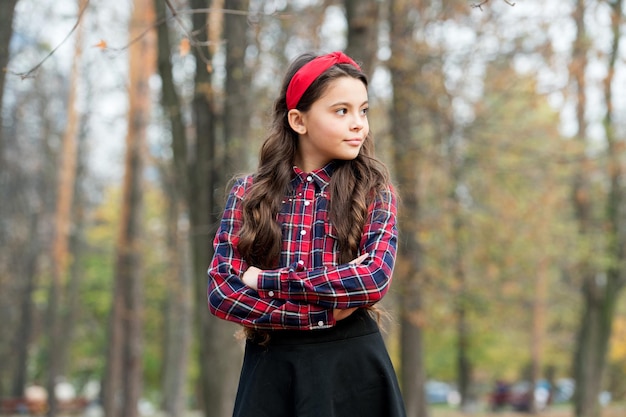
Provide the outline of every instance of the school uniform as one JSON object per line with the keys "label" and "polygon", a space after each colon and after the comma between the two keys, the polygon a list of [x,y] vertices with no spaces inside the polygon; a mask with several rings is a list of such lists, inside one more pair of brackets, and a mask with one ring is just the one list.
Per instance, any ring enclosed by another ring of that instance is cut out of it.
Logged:
{"label": "school uniform", "polygon": [[210,311],[217,316],[269,334],[269,342],[265,345],[254,339],[247,340],[234,417],[279,417],[400,417],[406,415],[395,374],[377,325],[365,309],[360,308],[347,318],[337,322],[332,315],[332,310],[372,305],[380,300],[388,290],[394,265],[397,241],[395,194],[391,188],[381,194],[370,206],[360,245],[360,253],[370,255],[360,264],[339,264],[336,234],[328,216],[329,200],[328,187],[336,162],[332,162],[323,168],[307,174],[295,167],[290,191],[284,198],[277,219],[282,228],[283,237],[278,268],[259,273],[258,291],[244,285],[240,278],[249,266],[241,257],[237,248],[242,219],[242,202],[253,181],[252,175],[238,180],[229,195],[222,220],[214,242],[215,254],[209,270],[208,298]]}

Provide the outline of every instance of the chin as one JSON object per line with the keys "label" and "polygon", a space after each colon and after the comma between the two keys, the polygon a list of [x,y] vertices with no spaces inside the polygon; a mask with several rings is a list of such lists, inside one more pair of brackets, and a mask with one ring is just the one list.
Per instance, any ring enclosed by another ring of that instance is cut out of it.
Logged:
{"label": "chin", "polygon": [[358,152],[357,154],[351,155],[344,155],[338,156],[335,158],[336,160],[345,161],[350,161],[356,159],[357,155],[358,157]]}
{"label": "chin", "polygon": [[357,150],[353,150],[341,153],[340,155],[337,155],[336,159],[350,161],[348,160],[353,160],[357,158],[360,152],[360,148]]}

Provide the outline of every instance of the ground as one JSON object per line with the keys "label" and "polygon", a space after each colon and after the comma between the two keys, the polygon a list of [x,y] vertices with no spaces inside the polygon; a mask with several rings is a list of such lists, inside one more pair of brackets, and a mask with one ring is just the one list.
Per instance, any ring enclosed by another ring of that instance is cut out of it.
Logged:
{"label": "ground", "polygon": [[[464,414],[457,410],[449,408],[439,407],[433,407],[431,410],[430,417],[516,417],[533,416],[530,414],[510,411],[490,412],[477,411],[476,413],[468,414]],[[540,417],[574,417],[574,412],[570,406],[557,406],[541,412],[536,415]],[[626,417],[626,403],[623,404],[614,404],[603,409],[601,417]]]}
{"label": "ground", "polygon": [[[532,414],[511,411],[491,412],[487,412],[483,410],[478,410],[473,413],[464,413],[452,408],[440,406],[435,406],[430,409],[430,413],[429,417],[532,417]],[[573,417],[574,415],[571,406],[560,405],[541,412],[536,415],[538,417]],[[603,409],[601,417],[626,417],[626,403],[619,404],[614,404]],[[81,414],[61,415],[58,417],[102,417],[102,413],[88,413]],[[198,411],[190,411],[184,417],[202,417],[202,413]],[[4,415],[3,413],[2,417],[24,417],[27,415]],[[157,413],[149,416],[144,417],[163,417],[162,414]]]}

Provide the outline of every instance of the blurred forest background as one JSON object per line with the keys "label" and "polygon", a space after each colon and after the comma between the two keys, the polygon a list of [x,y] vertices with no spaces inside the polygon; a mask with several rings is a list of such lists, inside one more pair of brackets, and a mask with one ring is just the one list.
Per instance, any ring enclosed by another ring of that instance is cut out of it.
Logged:
{"label": "blurred forest background", "polygon": [[[38,412],[64,414],[72,405],[85,412],[95,403],[110,417],[157,413],[177,417],[192,409],[207,417],[230,416],[243,352],[236,326],[211,317],[206,306],[206,275],[216,225],[231,176],[253,170],[285,66],[300,52],[346,50],[370,76],[370,122],[379,155],[389,165],[401,197],[399,251],[392,289],[383,302],[387,342],[402,384],[409,417],[432,415],[438,387],[442,387],[446,402],[468,414],[488,410],[495,381],[526,382],[528,393],[551,385],[552,405],[563,400],[568,416],[597,417],[626,399],[626,41],[625,7],[622,0],[465,1],[375,0],[177,0],[76,1],[4,0],[0,2],[0,168],[0,397],[6,412],[15,412],[34,385],[57,391]],[[542,412],[546,400],[533,395],[527,409]]]}

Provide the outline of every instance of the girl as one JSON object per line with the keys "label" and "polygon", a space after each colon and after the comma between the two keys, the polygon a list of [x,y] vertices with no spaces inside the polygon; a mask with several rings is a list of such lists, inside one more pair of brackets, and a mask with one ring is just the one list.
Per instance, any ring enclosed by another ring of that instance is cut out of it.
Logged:
{"label": "girl", "polygon": [[214,241],[215,253],[209,271],[208,299],[211,312],[218,317],[244,325],[247,336],[244,360],[233,415],[237,417],[393,417],[406,415],[394,371],[376,322],[367,311],[388,292],[395,259],[397,239],[396,218],[396,200],[387,169],[374,156],[367,116],[368,107],[367,80],[357,63],[340,51],[320,56],[306,54],[298,57],[288,69],[279,97],[275,103],[271,131],[262,146],[258,171],[236,181],[229,195],[221,223]]}

